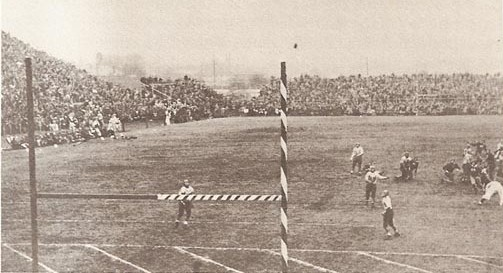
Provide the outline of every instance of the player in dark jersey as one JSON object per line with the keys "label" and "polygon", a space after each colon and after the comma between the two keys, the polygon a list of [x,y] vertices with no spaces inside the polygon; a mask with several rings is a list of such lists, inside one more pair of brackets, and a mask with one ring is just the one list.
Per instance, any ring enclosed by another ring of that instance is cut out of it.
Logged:
{"label": "player in dark jersey", "polygon": [[456,169],[460,170],[460,168],[458,164],[456,163],[454,159],[451,160],[451,161],[443,166],[443,169],[445,177],[448,179],[448,182],[454,182],[454,172]]}

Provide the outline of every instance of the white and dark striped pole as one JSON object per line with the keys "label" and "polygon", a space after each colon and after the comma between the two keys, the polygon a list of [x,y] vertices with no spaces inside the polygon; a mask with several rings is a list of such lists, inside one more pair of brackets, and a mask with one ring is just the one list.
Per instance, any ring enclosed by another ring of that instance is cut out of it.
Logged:
{"label": "white and dark striped pole", "polygon": [[287,208],[288,201],[287,172],[287,115],[286,117],[287,109],[287,87],[286,64],[285,62],[281,62],[280,96],[281,109],[280,113],[281,117],[281,136],[280,140],[281,150],[281,165],[280,169],[281,195],[281,206],[280,210],[281,230],[281,245],[282,267],[282,273],[288,272],[288,248],[287,239],[288,231]]}

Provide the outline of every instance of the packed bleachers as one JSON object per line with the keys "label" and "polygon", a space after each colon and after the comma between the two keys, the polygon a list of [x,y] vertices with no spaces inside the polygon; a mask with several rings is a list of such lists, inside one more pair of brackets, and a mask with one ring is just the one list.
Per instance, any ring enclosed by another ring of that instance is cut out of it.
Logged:
{"label": "packed bleachers", "polygon": [[[27,56],[32,58],[33,68],[33,85],[35,97],[35,113],[36,131],[50,131],[57,139],[62,138],[68,141],[86,136],[102,137],[107,134],[109,120],[114,114],[123,122],[138,120],[164,119],[168,110],[172,112],[171,119],[175,122],[182,122],[213,117],[222,116],[222,106],[226,104],[226,99],[201,83],[193,79],[187,78],[174,80],[160,86],[155,87],[146,79],[146,87],[139,89],[130,89],[102,80],[71,64],[50,56],[46,53],[35,49],[29,45],[2,31],[2,135],[15,135],[27,132],[25,85],[26,81],[24,60]],[[15,143],[24,141],[21,139],[9,138]],[[66,137],[66,130],[70,130],[72,137]],[[44,139],[53,139],[43,134]],[[153,88],[162,90],[154,92]],[[50,143],[59,141],[46,141]]]}
{"label": "packed bleachers", "polygon": [[175,123],[212,118],[223,117],[233,115],[233,105],[230,98],[227,98],[222,95],[217,93],[200,81],[186,76],[182,79],[171,80],[152,77],[145,77],[140,79],[144,86],[144,90],[152,96],[154,106],[149,114],[151,118],[156,119],[166,116],[166,111],[170,112]]}
{"label": "packed bleachers", "polygon": [[[400,75],[387,75],[363,77],[359,75],[355,76],[343,76],[331,79],[316,76],[304,75],[291,79],[288,84],[289,92],[289,114],[294,115],[411,115],[415,114],[432,115],[475,114],[502,114],[503,78],[498,74],[493,75],[455,74],[444,74],[436,75],[428,74]],[[261,114],[274,114],[279,106],[278,87],[278,79],[271,79],[271,83],[262,88],[258,97],[247,104],[251,112]]]}
{"label": "packed bleachers", "polygon": [[[109,120],[114,114],[122,123],[139,120],[163,120],[166,124],[237,115],[278,115],[279,101],[279,79],[271,77],[269,83],[262,87],[258,96],[250,99],[218,94],[202,82],[188,77],[181,79],[142,78],[143,88],[131,89],[102,80],[71,64],[50,56],[44,52],[38,50],[2,31],[2,134],[7,137],[27,132],[24,58],[32,57],[35,101],[36,130],[41,131],[40,143],[65,143],[109,135]],[[451,74],[428,74],[396,75],[392,74],[376,76],[342,76],[335,78],[322,78],[318,76],[303,75],[289,79],[289,115],[417,115],[478,114],[503,114],[503,79],[501,75]],[[23,143],[25,140],[9,137],[10,143]]]}

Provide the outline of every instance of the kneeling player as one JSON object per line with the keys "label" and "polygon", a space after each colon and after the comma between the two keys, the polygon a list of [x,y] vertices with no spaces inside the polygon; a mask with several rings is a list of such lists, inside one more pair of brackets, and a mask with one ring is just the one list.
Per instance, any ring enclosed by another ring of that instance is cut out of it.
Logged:
{"label": "kneeling player", "polygon": [[460,168],[458,164],[456,163],[454,159],[453,159],[443,167],[444,174],[448,181],[449,182],[454,182],[454,170],[458,169],[459,170]]}
{"label": "kneeling player", "polygon": [[485,188],[485,193],[482,197],[478,204],[481,205],[486,201],[490,199],[493,195],[497,193],[499,195],[500,199],[499,205],[503,207],[503,187],[500,182],[496,181],[491,181],[493,182],[488,183]]}
{"label": "kneeling player", "polygon": [[384,190],[382,196],[382,202],[384,209],[382,213],[383,217],[383,228],[385,229],[386,235],[386,239],[390,239],[391,238],[391,234],[388,230],[388,226],[392,228],[394,231],[394,236],[399,238],[400,234],[394,224],[393,216],[394,217],[391,201],[388,190]]}

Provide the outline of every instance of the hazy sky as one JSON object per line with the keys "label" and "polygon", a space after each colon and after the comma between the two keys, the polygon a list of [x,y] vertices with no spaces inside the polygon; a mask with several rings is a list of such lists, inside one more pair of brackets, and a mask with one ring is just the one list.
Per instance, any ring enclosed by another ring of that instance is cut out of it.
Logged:
{"label": "hazy sky", "polygon": [[[2,0],[2,29],[42,50],[74,63],[93,63],[97,52],[108,54],[141,54],[149,67],[169,66],[176,67],[187,65],[196,67],[212,62],[213,57],[221,64],[230,56],[231,63],[270,75],[278,74],[279,62],[285,60],[290,76],[302,73],[316,73],[327,76],[345,74],[366,73],[366,61],[368,57],[370,74],[432,72],[463,72],[490,73],[502,71],[503,63],[502,33],[503,27],[501,0],[454,1],[450,0],[337,0],[306,0],[302,1],[288,0],[251,1],[239,0],[182,0],[176,1],[132,0]],[[299,48],[292,48],[295,42]]]}

